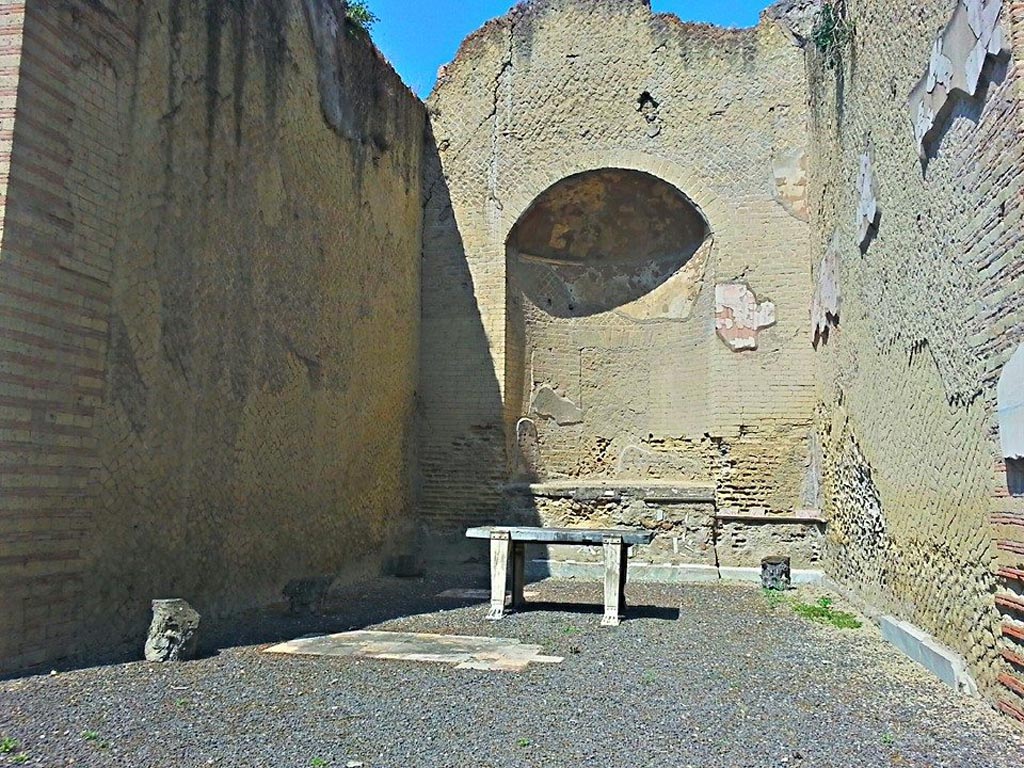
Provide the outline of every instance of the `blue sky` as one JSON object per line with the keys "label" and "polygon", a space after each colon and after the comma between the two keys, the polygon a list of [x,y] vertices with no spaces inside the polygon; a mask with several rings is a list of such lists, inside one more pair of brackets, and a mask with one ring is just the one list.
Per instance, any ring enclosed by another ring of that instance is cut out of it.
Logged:
{"label": "blue sky", "polygon": [[[434,84],[438,68],[453,58],[461,41],[488,20],[503,14],[515,4],[515,0],[370,0],[370,8],[382,19],[373,30],[374,40],[409,86],[424,98]],[[709,22],[725,26],[753,26],[761,12],[771,0],[651,0],[654,11],[673,13],[685,20]]]}

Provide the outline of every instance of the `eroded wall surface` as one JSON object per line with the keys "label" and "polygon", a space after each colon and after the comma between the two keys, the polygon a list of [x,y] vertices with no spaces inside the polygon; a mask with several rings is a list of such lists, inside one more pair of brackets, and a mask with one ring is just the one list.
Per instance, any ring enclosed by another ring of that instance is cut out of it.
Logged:
{"label": "eroded wall surface", "polygon": [[[788,29],[768,18],[751,30],[719,30],[652,13],[645,0],[545,0],[523,4],[468,38],[428,102],[437,156],[427,163],[421,383],[420,500],[426,524],[450,531],[515,515],[524,522],[630,522],[666,530],[669,559],[692,561],[672,540],[691,541],[704,559],[715,512],[785,513],[814,504],[810,437],[815,396],[807,313],[811,295],[807,196],[807,93],[803,54]],[[501,493],[511,479],[521,482],[647,481],[691,485],[695,507],[667,512],[638,498],[604,507],[536,496]],[[667,191],[642,191],[646,175],[689,202],[708,229],[695,243],[666,223]],[[606,232],[586,232],[589,209],[623,219],[617,239]],[[589,172],[590,176],[554,202],[541,195],[561,182]],[[634,185],[638,191],[632,211],[615,199],[614,191]],[[691,535],[693,515],[703,516],[698,535]]]}
{"label": "eroded wall surface", "polygon": [[359,572],[375,562],[411,517],[411,429],[417,360],[423,108],[361,34],[344,26],[337,2],[34,0],[28,3],[0,275],[0,585],[5,613],[0,631],[0,668],[19,668],[80,652],[115,651],[125,639],[141,644],[151,598],[184,597],[208,617],[268,602],[294,577]]}
{"label": "eroded wall surface", "polygon": [[[985,693],[1021,701],[995,681],[1012,668],[1000,656],[1015,645],[1003,627],[1019,627],[1020,612],[997,610],[995,595],[1020,595],[1021,582],[996,576],[1021,568],[1023,503],[1009,495],[996,424],[996,385],[1000,371],[1022,338],[1020,290],[1024,169],[1020,67],[1008,44],[990,56],[991,34],[979,41],[984,66],[975,95],[952,90],[948,101],[929,96],[931,104],[945,104],[929,132],[918,125],[922,89],[965,79],[948,68],[964,67],[972,43],[965,19],[1001,6],[999,23],[1008,41],[1020,32],[1021,4],[935,1],[904,8],[879,0],[852,0],[847,4],[857,32],[839,67],[830,71],[812,51],[808,63],[813,97],[812,208],[820,265],[814,272],[819,294],[817,368],[821,373],[823,405],[819,412],[830,572],[880,606],[923,627],[966,656]],[[955,15],[961,40],[936,46]]]}

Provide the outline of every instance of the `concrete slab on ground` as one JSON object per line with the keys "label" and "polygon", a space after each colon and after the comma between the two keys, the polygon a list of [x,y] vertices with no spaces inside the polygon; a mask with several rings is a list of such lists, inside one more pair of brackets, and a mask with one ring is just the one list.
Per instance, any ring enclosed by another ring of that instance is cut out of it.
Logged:
{"label": "concrete slab on ground", "polygon": [[337,634],[302,638],[267,648],[265,653],[307,656],[338,657],[455,664],[457,669],[471,669],[489,671],[523,671],[532,663],[550,664],[562,662],[564,658],[544,655],[541,646],[522,643],[518,640],[501,638],[380,631],[354,631]]}

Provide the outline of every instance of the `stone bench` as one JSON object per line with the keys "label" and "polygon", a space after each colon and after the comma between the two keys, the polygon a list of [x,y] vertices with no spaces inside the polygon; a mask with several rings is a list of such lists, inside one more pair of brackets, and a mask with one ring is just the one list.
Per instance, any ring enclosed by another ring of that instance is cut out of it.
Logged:
{"label": "stone bench", "polygon": [[625,589],[627,578],[629,546],[651,544],[655,534],[651,532],[620,529],[576,529],[504,526],[470,528],[467,532],[467,538],[490,540],[491,600],[487,620],[500,620],[505,614],[505,592],[510,560],[512,564],[512,608],[518,608],[524,604],[525,566],[525,544],[530,543],[557,545],[598,546],[603,548],[605,565],[603,626],[618,626],[622,620],[625,607]]}

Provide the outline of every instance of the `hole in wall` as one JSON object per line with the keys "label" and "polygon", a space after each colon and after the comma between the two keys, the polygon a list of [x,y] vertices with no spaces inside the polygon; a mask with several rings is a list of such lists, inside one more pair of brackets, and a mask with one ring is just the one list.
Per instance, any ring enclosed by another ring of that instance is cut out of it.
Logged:
{"label": "hole in wall", "polygon": [[644,91],[640,96],[638,100],[638,110],[642,112],[648,109],[656,109],[661,105],[653,97],[650,92]]}

